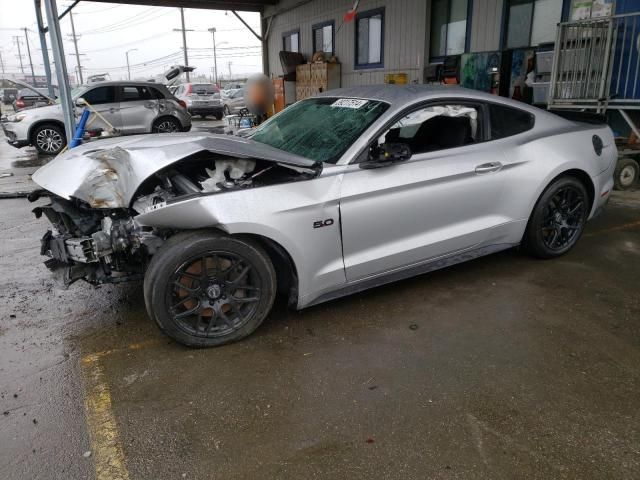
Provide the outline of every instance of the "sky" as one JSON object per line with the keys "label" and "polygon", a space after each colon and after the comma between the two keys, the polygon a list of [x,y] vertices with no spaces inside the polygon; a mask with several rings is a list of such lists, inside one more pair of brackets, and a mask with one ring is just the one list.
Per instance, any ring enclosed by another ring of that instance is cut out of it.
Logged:
{"label": "sky", "polygon": [[[183,63],[182,34],[172,30],[181,28],[179,8],[126,5],[87,1],[82,0],[73,10],[73,16],[84,77],[91,74],[109,72],[112,80],[127,79],[126,50],[138,49],[128,52],[132,79],[147,79],[160,74],[170,66]],[[230,11],[193,9],[185,9],[185,24],[187,31],[187,43],[190,65],[197,67],[194,73],[211,77],[213,64],[213,35],[206,30],[215,26],[219,77],[228,77],[230,68],[233,78],[261,71],[261,46],[259,41]],[[36,26],[34,0],[0,0],[0,50],[6,74],[20,74],[20,64],[15,36],[19,36],[20,47],[25,74],[31,75],[23,27],[27,28],[35,75],[44,75],[43,61]],[[61,20],[68,73],[73,75],[77,66],[69,14]],[[260,32],[259,13],[238,12],[256,32]],[[68,0],[57,0],[59,15],[72,2]],[[47,34],[48,48],[52,45]],[[46,24],[44,4],[42,8]]]}

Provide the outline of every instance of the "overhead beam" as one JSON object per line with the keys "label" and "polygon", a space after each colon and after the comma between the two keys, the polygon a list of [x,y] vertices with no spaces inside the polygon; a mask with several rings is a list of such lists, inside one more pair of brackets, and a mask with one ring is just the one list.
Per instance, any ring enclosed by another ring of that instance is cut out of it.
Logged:
{"label": "overhead beam", "polygon": [[[62,14],[59,15],[58,20],[61,20],[65,16],[78,4],[80,0],[75,0],[72,4],[65,9]],[[47,27],[43,27],[43,33],[47,33],[49,29],[48,25]],[[39,2],[40,1],[36,0],[36,9],[39,9]]]}
{"label": "overhead beam", "polygon": [[251,26],[234,10],[231,10],[232,12],[243,24],[258,40],[262,42],[263,40],[262,36],[255,32]]}
{"label": "overhead beam", "polygon": [[98,3],[120,3],[130,5],[135,4],[139,5],[165,7],[176,7],[202,9],[229,10],[262,12],[265,6],[276,5],[280,0],[134,0],[125,2],[121,2],[112,0],[82,0]]}

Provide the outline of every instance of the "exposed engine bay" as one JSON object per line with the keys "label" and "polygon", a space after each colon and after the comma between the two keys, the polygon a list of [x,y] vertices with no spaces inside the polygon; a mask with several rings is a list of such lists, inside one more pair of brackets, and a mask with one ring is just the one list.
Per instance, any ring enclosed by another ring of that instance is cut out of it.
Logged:
{"label": "exposed engine bay", "polygon": [[166,203],[192,195],[212,194],[271,185],[314,178],[317,174],[315,170],[261,160],[234,158],[221,155],[213,155],[208,152],[202,152],[158,172],[141,185],[132,203],[132,209],[138,213],[143,213],[162,203]]}
{"label": "exposed engine bay", "polygon": [[[74,198],[67,199],[44,190],[37,191],[28,198],[33,201],[46,196],[50,198],[50,204],[34,208],[34,214],[39,218],[44,214],[52,225],[41,240],[41,254],[50,257],[45,263],[48,268],[61,274],[65,285],[81,279],[93,284],[114,283],[142,279],[150,259],[168,238],[177,232],[170,229],[159,229],[138,225],[135,216],[197,196],[212,195],[315,178],[319,170],[258,159],[242,158],[202,151],[171,164],[161,169],[141,183],[132,197],[129,208],[94,208],[86,201]],[[104,177],[104,170],[96,173]]]}

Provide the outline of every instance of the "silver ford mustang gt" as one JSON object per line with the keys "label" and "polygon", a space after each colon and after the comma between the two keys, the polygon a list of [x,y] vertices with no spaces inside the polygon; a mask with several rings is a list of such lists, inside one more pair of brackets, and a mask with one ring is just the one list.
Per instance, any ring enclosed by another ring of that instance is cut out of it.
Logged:
{"label": "silver ford mustang gt", "polygon": [[68,151],[37,171],[33,178],[42,188],[30,200],[46,195],[51,202],[34,210],[37,216],[44,214],[53,225],[41,241],[48,268],[60,272],[67,283],[80,279],[96,284],[144,279],[144,293],[148,314],[167,335],[188,346],[214,346],[241,339],[254,331],[270,311],[277,291],[287,295],[292,306],[299,309],[364,289],[520,245],[536,257],[551,258],[567,253],[576,243],[588,221],[608,200],[617,153],[611,130],[605,125],[572,121],[514,101],[454,87],[386,86],[344,88],[296,103],[243,137],[199,133],[139,136],[95,142]]}

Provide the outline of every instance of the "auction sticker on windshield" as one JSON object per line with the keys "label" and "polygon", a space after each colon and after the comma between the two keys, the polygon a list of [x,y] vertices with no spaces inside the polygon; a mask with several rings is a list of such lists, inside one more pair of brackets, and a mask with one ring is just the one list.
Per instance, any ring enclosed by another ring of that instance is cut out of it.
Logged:
{"label": "auction sticker on windshield", "polygon": [[338,107],[345,108],[358,109],[367,104],[369,100],[355,99],[349,99],[345,98],[343,99],[339,99],[330,105],[333,107]]}

